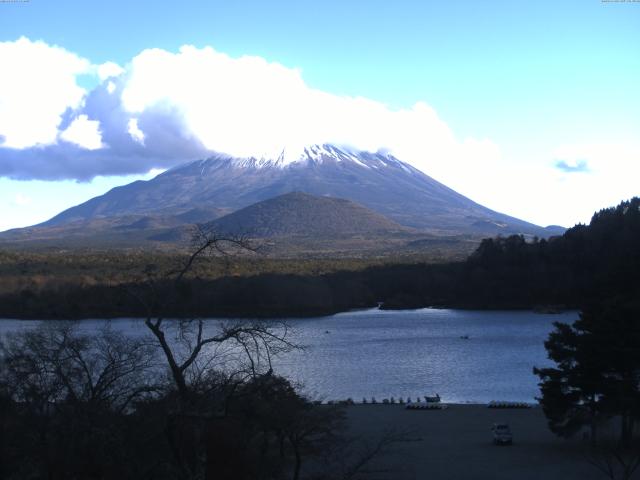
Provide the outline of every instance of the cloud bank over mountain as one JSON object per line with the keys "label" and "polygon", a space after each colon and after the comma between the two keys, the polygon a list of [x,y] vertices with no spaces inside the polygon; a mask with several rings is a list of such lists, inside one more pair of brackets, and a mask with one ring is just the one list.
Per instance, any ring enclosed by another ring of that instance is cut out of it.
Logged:
{"label": "cloud bank over mountain", "polygon": [[580,136],[559,137],[564,144],[538,142],[536,127],[526,116],[504,119],[524,132],[526,141],[511,143],[502,135],[500,145],[476,133],[469,137],[459,137],[428,103],[418,102],[408,108],[394,108],[369,98],[334,95],[307,84],[302,71],[254,56],[231,57],[210,47],[200,48],[187,45],[175,51],[148,48],[121,65],[111,61],[97,64],[62,47],[24,38],[0,43],[0,181],[25,180],[68,180],[80,182],[144,175],[219,152],[232,155],[275,158],[282,154],[296,156],[304,145],[330,143],[345,149],[389,152],[441,182],[488,207],[544,225],[549,211],[563,212],[568,225],[578,209],[588,213],[638,194],[637,179],[640,175],[640,142],[622,137],[585,138]]}
{"label": "cloud bank over mountain", "polygon": [[[182,46],[177,53],[154,49],[144,50],[124,66],[112,62],[96,65],[62,48],[22,37],[17,41],[0,43],[0,61],[6,74],[0,75],[0,175],[16,179],[62,179],[89,180],[96,176],[142,173],[154,168],[169,168],[177,164],[218,152],[244,157],[276,157],[284,151],[296,155],[305,145],[331,143],[366,151],[387,150],[420,169],[437,175],[438,171],[472,162],[481,163],[499,159],[500,149],[488,139],[459,139],[430,106],[420,101],[407,109],[393,109],[379,102],[365,98],[334,95],[311,87],[305,83],[301,71],[254,56],[233,58],[210,47]],[[96,85],[89,89],[80,86],[87,83]]]}

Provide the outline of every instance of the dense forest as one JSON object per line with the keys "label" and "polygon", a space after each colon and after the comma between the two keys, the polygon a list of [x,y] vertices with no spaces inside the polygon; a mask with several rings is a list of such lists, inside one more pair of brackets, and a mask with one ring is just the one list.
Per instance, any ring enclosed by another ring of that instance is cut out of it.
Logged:
{"label": "dense forest", "polygon": [[[429,307],[543,309],[577,308],[587,300],[610,299],[619,296],[640,300],[640,197],[618,205],[595,213],[589,225],[576,225],[561,236],[548,239],[527,239],[521,235],[483,240],[475,252],[464,261],[441,263],[418,261],[399,263],[380,262],[366,267],[366,262],[341,260],[333,263],[307,264],[298,268],[290,262],[270,261],[272,269],[246,256],[238,260],[239,265],[263,265],[249,274],[240,275],[232,270],[235,260],[220,261],[218,275],[201,275],[196,267],[184,287],[176,291],[170,278],[172,257],[140,268],[140,264],[126,264],[127,274],[116,280],[83,283],[61,282],[39,288],[26,287],[3,292],[0,298],[0,318],[64,318],[142,316],[147,314],[134,293],[151,288],[165,300],[165,315],[179,317],[224,315],[257,317],[315,315],[375,306],[381,302],[384,309]],[[107,268],[119,271],[118,261]]]}

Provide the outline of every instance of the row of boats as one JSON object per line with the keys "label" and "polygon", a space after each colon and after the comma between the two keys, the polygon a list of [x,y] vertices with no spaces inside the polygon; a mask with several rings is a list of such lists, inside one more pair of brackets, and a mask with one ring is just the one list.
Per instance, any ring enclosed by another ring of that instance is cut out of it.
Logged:
{"label": "row of boats", "polygon": [[[440,404],[441,398],[438,393],[434,396],[423,396],[425,402],[422,402],[421,397],[416,397],[415,403],[410,396],[405,399],[402,396],[397,399],[393,397],[385,398],[380,401],[373,397],[369,400],[363,396],[362,404],[418,404],[418,405],[422,404],[426,405],[431,404]],[[326,402],[329,405],[355,405],[356,403],[353,399],[349,398],[348,399],[336,401],[331,400]],[[323,402],[319,401],[315,403],[321,404]]]}
{"label": "row of boats", "polygon": [[[449,406],[441,402],[441,397],[437,394],[434,396],[423,396],[424,401],[418,396],[414,402],[410,396],[405,399],[402,396],[397,399],[393,397],[383,399],[378,402],[374,396],[370,400],[363,398],[361,404],[379,404],[390,405],[394,404],[405,405],[407,409],[416,410],[440,410],[445,409]],[[533,404],[525,402],[499,401],[492,401],[487,404],[487,408],[504,409],[525,409],[532,408]],[[325,404],[332,405],[355,405],[356,403],[353,399],[349,398],[345,400],[335,401],[329,401]],[[324,402],[318,401],[317,404],[321,404]]]}

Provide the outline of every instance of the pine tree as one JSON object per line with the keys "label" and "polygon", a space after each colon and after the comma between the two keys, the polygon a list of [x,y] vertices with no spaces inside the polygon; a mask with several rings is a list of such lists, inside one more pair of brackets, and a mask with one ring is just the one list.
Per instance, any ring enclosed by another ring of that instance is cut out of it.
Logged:
{"label": "pine tree", "polygon": [[640,417],[640,311],[627,305],[617,303],[606,305],[591,306],[583,310],[579,319],[572,325],[557,323],[545,344],[550,359],[557,363],[555,368],[534,368],[534,373],[540,377],[541,398],[539,399],[552,431],[561,436],[570,437],[586,426],[590,427],[592,440],[596,440],[597,426],[600,421],[615,416],[621,419],[621,441],[627,445],[632,438],[634,424]]}

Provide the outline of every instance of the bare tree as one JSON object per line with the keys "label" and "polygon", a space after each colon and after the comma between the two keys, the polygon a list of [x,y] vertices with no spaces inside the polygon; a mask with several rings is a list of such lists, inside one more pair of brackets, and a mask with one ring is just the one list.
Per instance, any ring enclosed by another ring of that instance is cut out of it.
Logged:
{"label": "bare tree", "polygon": [[289,340],[289,330],[285,322],[249,321],[228,321],[216,323],[217,328],[208,328],[203,318],[190,318],[167,323],[165,316],[167,306],[158,287],[161,280],[172,284],[174,292],[184,292],[188,290],[187,282],[189,275],[200,258],[213,255],[225,258],[238,253],[255,253],[256,250],[246,238],[220,235],[199,225],[195,231],[192,242],[192,252],[180,267],[165,273],[156,272],[153,268],[146,269],[145,295],[130,291],[144,307],[147,313],[145,324],[154,337],[165,358],[175,386],[182,402],[187,402],[191,385],[196,385],[204,370],[203,365],[210,367],[221,356],[216,354],[222,347],[227,358],[233,351],[236,362],[236,374],[256,375],[271,370],[273,357],[297,347]]}
{"label": "bare tree", "polygon": [[[16,476],[11,478],[89,478],[96,469],[113,469],[114,458],[130,460],[132,454],[125,444],[128,430],[122,427],[133,415],[137,403],[155,395],[160,391],[154,381],[152,360],[155,350],[142,340],[128,337],[106,326],[97,332],[83,333],[76,322],[44,323],[40,326],[10,335],[0,347],[0,385],[4,385],[6,408],[14,412],[10,428],[12,452],[5,460]],[[119,467],[131,462],[118,462]]]}
{"label": "bare tree", "polygon": [[[272,358],[295,347],[289,338],[289,330],[285,324],[262,321],[238,321],[207,322],[200,317],[166,321],[167,312],[181,310],[175,302],[189,295],[189,280],[199,259],[209,256],[227,258],[236,254],[256,252],[246,238],[220,235],[202,227],[197,227],[193,240],[192,252],[178,268],[163,273],[154,268],[147,268],[141,291],[129,291],[144,307],[146,312],[145,325],[152,334],[165,360],[177,394],[176,408],[167,418],[167,438],[176,461],[180,467],[184,478],[204,478],[207,461],[205,440],[208,421],[218,415],[237,386],[248,379],[272,372]],[[217,399],[212,397],[211,392],[217,394]],[[212,378],[217,383],[211,386]]]}
{"label": "bare tree", "polygon": [[146,342],[126,336],[119,332],[113,331],[108,324],[95,335],[80,333],[77,322],[57,322],[44,324],[34,329],[11,335],[0,347],[3,381],[10,386],[15,400],[37,406],[43,413],[60,403],[81,403],[94,405],[123,413],[133,401],[149,393],[157,391],[157,386],[153,384],[151,373],[153,352]]}

